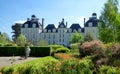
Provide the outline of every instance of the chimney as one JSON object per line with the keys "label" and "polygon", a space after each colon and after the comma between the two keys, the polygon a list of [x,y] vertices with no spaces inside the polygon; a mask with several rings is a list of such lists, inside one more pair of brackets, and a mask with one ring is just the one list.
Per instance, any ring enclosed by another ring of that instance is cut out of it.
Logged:
{"label": "chimney", "polygon": [[64,23],[64,18],[62,18],[62,22]]}
{"label": "chimney", "polygon": [[44,18],[42,18],[42,31],[44,27]]}
{"label": "chimney", "polygon": [[66,22],[66,27],[67,29],[68,22]]}
{"label": "chimney", "polygon": [[60,26],[60,21],[59,24]]}
{"label": "chimney", "polygon": [[86,19],[84,17],[84,26],[85,24]]}
{"label": "chimney", "polygon": [[30,18],[27,18],[27,21],[30,21]]}

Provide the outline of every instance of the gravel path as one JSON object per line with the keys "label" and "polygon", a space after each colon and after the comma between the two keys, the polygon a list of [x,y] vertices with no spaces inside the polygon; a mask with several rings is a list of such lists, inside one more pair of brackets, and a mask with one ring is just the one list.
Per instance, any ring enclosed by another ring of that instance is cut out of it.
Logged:
{"label": "gravel path", "polygon": [[[18,56],[14,56],[16,57],[0,57],[0,69],[2,67],[11,66],[13,64],[18,64],[28,61],[39,58],[40,57],[29,57],[26,59],[23,58]],[[11,62],[14,61],[13,63]]]}

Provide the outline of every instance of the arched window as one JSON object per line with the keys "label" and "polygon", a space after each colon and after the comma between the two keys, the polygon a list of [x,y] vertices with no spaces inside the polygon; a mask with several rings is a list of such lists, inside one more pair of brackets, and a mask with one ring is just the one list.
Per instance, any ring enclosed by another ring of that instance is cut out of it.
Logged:
{"label": "arched window", "polygon": [[92,28],[92,22],[91,22],[88,24],[90,28],[91,26]]}

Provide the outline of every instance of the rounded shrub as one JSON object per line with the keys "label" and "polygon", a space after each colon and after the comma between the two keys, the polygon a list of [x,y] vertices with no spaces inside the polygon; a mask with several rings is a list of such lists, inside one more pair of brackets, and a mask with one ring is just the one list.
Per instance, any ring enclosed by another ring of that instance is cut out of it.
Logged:
{"label": "rounded shrub", "polygon": [[59,45],[49,45],[50,48],[51,46],[51,52],[50,50],[51,55],[55,55],[54,54],[58,48],[61,48],[65,46]]}
{"label": "rounded shrub", "polygon": [[55,53],[66,53],[70,51],[69,49],[65,47],[62,47],[57,49],[56,48]]}
{"label": "rounded shrub", "polygon": [[101,41],[89,41],[91,42],[86,42],[82,44],[79,48],[79,53],[80,51],[81,56],[94,55],[99,55],[103,53],[104,45]]}

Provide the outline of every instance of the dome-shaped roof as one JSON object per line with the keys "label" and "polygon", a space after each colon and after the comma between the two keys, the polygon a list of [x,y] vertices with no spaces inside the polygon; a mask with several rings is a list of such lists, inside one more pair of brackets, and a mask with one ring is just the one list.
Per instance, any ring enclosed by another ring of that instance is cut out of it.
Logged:
{"label": "dome-shaped roof", "polygon": [[92,16],[97,16],[97,14],[95,13],[93,13]]}
{"label": "dome-shaped roof", "polygon": [[34,15],[30,16],[33,17],[37,17]]}

